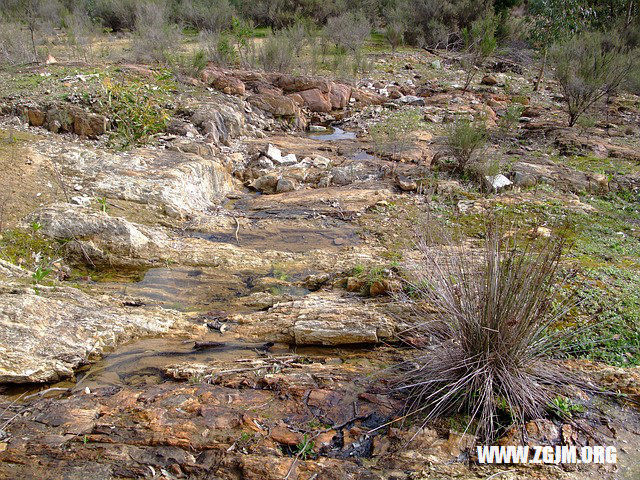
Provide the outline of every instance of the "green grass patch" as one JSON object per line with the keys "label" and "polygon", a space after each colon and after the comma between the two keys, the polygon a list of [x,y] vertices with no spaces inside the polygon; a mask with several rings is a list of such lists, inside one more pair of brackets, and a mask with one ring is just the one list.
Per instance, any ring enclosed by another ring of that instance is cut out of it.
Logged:
{"label": "green grass patch", "polygon": [[0,233],[0,258],[13,264],[21,266],[28,269],[35,269],[39,266],[47,265],[61,256],[61,252],[65,242],[61,242],[47,238],[37,233],[14,229],[9,230],[5,230]]}
{"label": "green grass patch", "polygon": [[628,175],[640,171],[640,165],[634,161],[618,158],[601,158],[593,156],[573,156],[557,160],[559,164],[564,164],[582,172],[603,174],[608,176],[619,175]]}

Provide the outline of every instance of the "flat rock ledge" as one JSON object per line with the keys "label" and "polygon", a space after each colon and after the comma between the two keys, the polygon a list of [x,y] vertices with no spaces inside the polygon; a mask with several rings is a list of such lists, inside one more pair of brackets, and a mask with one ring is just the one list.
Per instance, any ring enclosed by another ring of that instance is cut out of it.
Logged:
{"label": "flat rock ledge", "polygon": [[309,295],[300,300],[278,303],[265,312],[258,312],[246,315],[236,315],[229,318],[237,323],[236,332],[242,337],[255,340],[279,342],[300,345],[322,345],[329,346],[355,344],[373,344],[393,337],[396,329],[395,322],[378,310],[374,303],[366,303],[357,297],[343,297],[337,292],[323,292]]}
{"label": "flat rock ledge", "polygon": [[72,376],[75,368],[87,363],[90,357],[102,354],[105,349],[143,335],[153,335],[166,332],[182,321],[179,313],[158,309],[147,309],[119,306],[114,306],[113,301],[106,297],[93,298],[77,289],[64,287],[39,287],[37,294],[33,288],[16,283],[0,283],[0,382],[22,383],[55,381]]}

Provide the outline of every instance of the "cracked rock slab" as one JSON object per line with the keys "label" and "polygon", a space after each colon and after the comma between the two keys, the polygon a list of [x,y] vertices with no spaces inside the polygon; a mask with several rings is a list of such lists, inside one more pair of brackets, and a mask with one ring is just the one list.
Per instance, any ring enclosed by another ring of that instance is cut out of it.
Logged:
{"label": "cracked rock slab", "polygon": [[259,312],[246,315],[237,315],[231,318],[238,323],[236,330],[242,336],[261,341],[273,341],[299,345],[324,345],[328,346],[370,343],[377,343],[394,335],[395,322],[377,309],[373,303],[366,303],[358,298],[342,297],[334,291],[306,296],[300,300],[278,303],[265,312]]}
{"label": "cracked rock slab", "polygon": [[60,287],[39,287],[37,293],[32,288],[10,283],[0,283],[0,382],[22,383],[55,381],[72,376],[74,369],[86,363],[90,356],[102,354],[105,349],[139,336],[165,333],[182,319],[179,313],[157,309],[136,309],[117,306],[106,297],[94,298],[74,288]]}

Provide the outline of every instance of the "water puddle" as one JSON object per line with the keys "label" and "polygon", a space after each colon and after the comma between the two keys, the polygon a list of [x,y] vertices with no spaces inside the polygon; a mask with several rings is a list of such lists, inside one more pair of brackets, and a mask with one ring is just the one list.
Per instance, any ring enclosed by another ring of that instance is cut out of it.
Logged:
{"label": "water puddle", "polygon": [[315,140],[326,141],[332,141],[351,140],[356,138],[356,134],[353,132],[347,132],[343,130],[338,127],[328,127],[326,132],[313,133],[309,133],[308,137]]}
{"label": "water puddle", "polygon": [[[265,345],[256,343],[244,343],[230,335],[211,334],[196,341],[192,340],[165,338],[150,338],[142,339],[120,347],[83,372],[78,374],[75,390],[87,388],[92,389],[97,387],[129,385],[133,386],[157,384],[165,380],[164,369],[171,365],[182,363],[193,364],[198,363],[227,362],[232,363],[238,359],[257,358]],[[271,347],[271,351],[279,350],[288,353],[288,347],[284,345],[279,347]]]}
{"label": "water puddle", "polygon": [[202,268],[179,266],[174,267],[153,268],[147,271],[142,280],[136,283],[120,283],[104,284],[103,288],[111,293],[126,295],[150,301],[149,303],[158,304],[166,308],[181,311],[196,311],[225,310],[231,300],[248,294],[249,290],[247,286],[248,278],[252,274],[240,272],[231,274],[214,268]]}
{"label": "water puddle", "polygon": [[[165,368],[171,365],[183,363],[209,363],[222,361],[232,363],[239,359],[256,358],[263,354],[267,346],[259,343],[244,343],[229,333],[223,334],[213,333],[197,339],[172,338],[160,337],[139,339],[127,344],[119,346],[96,362],[78,370],[75,379],[69,379],[53,384],[29,384],[3,385],[0,395],[8,401],[29,399],[38,396],[40,391],[48,397],[76,391],[84,391],[87,387],[91,390],[100,387],[137,386],[158,384],[166,380],[164,373]],[[269,345],[269,353],[278,354],[291,352],[287,345]]]}

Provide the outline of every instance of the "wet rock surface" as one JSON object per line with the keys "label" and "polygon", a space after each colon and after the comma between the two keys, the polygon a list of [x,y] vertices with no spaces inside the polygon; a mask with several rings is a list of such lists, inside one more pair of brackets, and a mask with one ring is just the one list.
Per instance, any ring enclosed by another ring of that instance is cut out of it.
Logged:
{"label": "wet rock surface", "polygon": [[165,333],[182,321],[179,315],[153,309],[144,311],[114,305],[114,299],[92,297],[76,289],[65,287],[38,287],[36,292],[33,288],[14,283],[1,282],[0,287],[0,367],[0,381],[16,383],[50,382],[73,376],[75,369],[100,355],[107,349],[141,335],[154,335]]}

